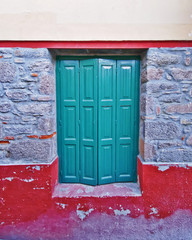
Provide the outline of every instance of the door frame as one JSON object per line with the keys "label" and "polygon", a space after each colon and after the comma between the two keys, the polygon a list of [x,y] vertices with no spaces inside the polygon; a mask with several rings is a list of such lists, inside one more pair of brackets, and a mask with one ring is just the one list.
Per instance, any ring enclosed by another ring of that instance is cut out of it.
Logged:
{"label": "door frame", "polygon": [[133,181],[131,182],[137,182],[137,157],[139,153],[139,123],[140,109],[139,105],[140,101],[140,63],[141,57],[137,55],[138,56],[133,56],[127,55],[129,56],[122,55],[124,56],[118,55],[103,55],[77,56],[73,56],[70,55],[66,56],[56,56],[56,105],[57,127],[57,148],[59,160],[59,183],[64,183],[61,181],[62,169],[62,163],[61,159],[62,153],[62,138],[60,133],[62,128],[61,124],[59,120],[61,115],[61,105],[59,90],[61,85],[59,74],[60,76],[60,72],[59,65],[61,60],[74,60],[97,59],[101,58],[105,59],[120,60],[137,60],[137,71],[135,71],[136,81],[137,81],[135,85],[136,89],[135,88],[136,94],[135,98],[136,100],[135,105],[137,109],[134,114],[134,124],[135,128],[134,135],[134,148],[133,146],[134,152],[135,160],[133,163]]}

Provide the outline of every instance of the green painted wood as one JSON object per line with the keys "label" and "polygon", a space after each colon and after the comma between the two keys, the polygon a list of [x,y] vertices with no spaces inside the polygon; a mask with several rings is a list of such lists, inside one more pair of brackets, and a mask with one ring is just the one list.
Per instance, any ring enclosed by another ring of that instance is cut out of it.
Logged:
{"label": "green painted wood", "polygon": [[103,184],[115,182],[115,131],[116,109],[116,61],[114,60],[99,59],[99,68],[98,91],[98,183]]}
{"label": "green painted wood", "polygon": [[128,60],[120,59],[105,59],[67,60],[60,58],[57,62],[56,68],[57,102],[57,129],[59,164],[59,182],[78,182],[92,185],[118,182],[137,181],[137,176],[136,172],[137,166],[138,143],[139,115],[139,61],[132,58]]}
{"label": "green painted wood", "polygon": [[135,123],[134,112],[138,110],[135,109],[136,105],[135,100],[136,95],[135,90],[136,77],[135,72],[135,60],[118,60],[117,63],[117,111],[116,146],[116,181],[118,182],[133,181],[134,176],[134,142],[135,138],[134,133]]}
{"label": "green painted wood", "polygon": [[97,59],[91,59],[89,60],[84,60],[80,61],[80,157],[80,179],[81,183],[93,185],[97,185],[97,81],[98,77],[97,70]]}
{"label": "green painted wood", "polygon": [[62,164],[61,169],[62,167],[62,176],[61,178],[63,182],[79,182],[79,62],[71,60],[65,60],[60,62],[60,88],[61,104],[60,108],[61,114],[61,119],[60,119],[62,126],[61,136],[62,152],[61,158]]}

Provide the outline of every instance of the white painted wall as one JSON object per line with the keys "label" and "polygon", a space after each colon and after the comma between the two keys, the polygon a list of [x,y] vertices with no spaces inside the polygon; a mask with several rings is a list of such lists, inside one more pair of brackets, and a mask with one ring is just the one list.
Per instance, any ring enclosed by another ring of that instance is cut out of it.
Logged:
{"label": "white painted wall", "polygon": [[0,0],[0,40],[192,40],[192,0],[72,0]]}

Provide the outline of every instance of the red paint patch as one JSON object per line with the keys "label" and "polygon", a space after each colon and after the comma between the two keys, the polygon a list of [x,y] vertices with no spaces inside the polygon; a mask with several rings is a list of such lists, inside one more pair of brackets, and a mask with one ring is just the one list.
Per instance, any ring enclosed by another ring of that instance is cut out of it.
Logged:
{"label": "red paint patch", "polygon": [[36,73],[32,73],[31,76],[33,77],[37,77],[39,75]]}
{"label": "red paint patch", "polygon": [[3,124],[7,124],[7,122],[2,122]]}
{"label": "red paint patch", "polygon": [[13,140],[16,139],[12,136],[7,136],[3,139],[8,140]]}
{"label": "red paint patch", "polygon": [[0,141],[0,144],[9,144],[11,142],[7,141]]}
{"label": "red paint patch", "polygon": [[156,110],[157,114],[158,116],[160,113],[160,107],[158,105]]}
{"label": "red paint patch", "polygon": [[1,58],[3,58],[2,54],[0,57]]}
{"label": "red paint patch", "polygon": [[56,136],[56,132],[52,133],[54,134],[47,135],[43,135],[39,136],[39,139],[47,139],[52,138],[55,134]]}
{"label": "red paint patch", "polygon": [[37,139],[38,137],[38,135],[30,135],[26,136],[29,138],[33,138]]}
{"label": "red paint patch", "polygon": [[181,138],[182,142],[185,138],[185,136],[184,136]]}

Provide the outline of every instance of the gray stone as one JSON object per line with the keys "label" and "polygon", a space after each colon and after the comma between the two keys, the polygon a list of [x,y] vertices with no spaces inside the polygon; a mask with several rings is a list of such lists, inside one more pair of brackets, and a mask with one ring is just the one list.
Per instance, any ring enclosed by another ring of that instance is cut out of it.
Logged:
{"label": "gray stone", "polygon": [[0,158],[1,160],[5,158],[5,151],[0,151]]}
{"label": "gray stone", "polygon": [[181,118],[180,123],[183,125],[192,125],[192,118]]}
{"label": "gray stone", "polygon": [[161,150],[159,155],[157,159],[157,161],[164,162],[192,162],[192,150],[190,149],[186,149],[180,148],[178,149],[163,149]]}
{"label": "gray stone", "polygon": [[49,75],[43,75],[45,76],[41,76],[40,79],[40,88],[39,92],[42,94],[47,94],[45,95],[53,94],[55,91],[55,86],[54,81],[55,83],[53,76]]}
{"label": "gray stone", "polygon": [[31,64],[30,63],[29,70],[32,72],[49,72],[53,71],[53,67],[51,63],[47,61],[37,61],[35,62]]}
{"label": "gray stone", "polygon": [[155,156],[156,153],[154,145],[153,145],[149,143],[145,142],[144,145],[144,160],[149,161],[149,160],[153,160]]}
{"label": "gray stone", "polygon": [[160,141],[158,145],[158,148],[161,149],[173,147],[178,147],[182,146],[182,142],[176,141],[177,140],[173,141]]}
{"label": "gray stone", "polygon": [[148,67],[150,68],[147,68],[147,79],[150,80],[160,80],[162,78],[163,74],[164,71],[161,69],[152,67]]}
{"label": "gray stone", "polygon": [[165,122],[157,121],[155,122],[146,122],[145,125],[145,137],[150,138],[148,139],[158,140],[165,139],[163,140],[169,139],[173,139],[181,135],[181,131],[177,125],[176,123],[170,122]]}
{"label": "gray stone", "polygon": [[146,85],[147,91],[150,93],[163,93],[163,91],[168,91],[166,90],[173,91],[178,90],[178,86],[174,83],[170,82],[158,82],[154,81],[156,82],[148,82]]}
{"label": "gray stone", "polygon": [[23,77],[25,78],[21,78],[21,81],[26,82],[37,82],[37,78],[30,77],[32,78],[28,77]]}
{"label": "gray stone", "polygon": [[5,113],[11,111],[11,104],[7,102],[0,102],[0,112]]}
{"label": "gray stone", "polygon": [[22,103],[24,104],[19,103],[15,105],[16,109],[22,113],[28,115],[33,115],[35,116],[49,114],[51,111],[52,105],[49,103],[39,103],[33,102],[31,103]]}
{"label": "gray stone", "polygon": [[0,84],[0,96],[1,98],[4,94],[3,87],[1,83]]}
{"label": "gray stone", "polygon": [[2,124],[0,124],[0,138],[2,138]]}
{"label": "gray stone", "polygon": [[54,124],[54,119],[50,118],[46,118],[42,117],[44,118],[40,118],[38,124],[38,129],[41,133],[42,134],[46,134],[51,133],[55,131]]}
{"label": "gray stone", "polygon": [[8,126],[10,125],[5,125],[4,128],[4,134],[7,136],[13,136],[21,134],[31,134],[32,132],[32,126],[20,125]]}
{"label": "gray stone", "polygon": [[12,82],[16,76],[16,66],[14,64],[6,62],[0,62],[0,82]]}
{"label": "gray stone", "polygon": [[153,65],[156,64],[160,66],[165,66],[174,64],[178,64],[181,60],[181,57],[176,54],[170,54],[170,52],[166,52],[168,53],[158,53],[148,54],[147,58],[147,62],[149,65]]}
{"label": "gray stone", "polygon": [[23,89],[27,88],[27,84],[25,83],[19,83],[13,84],[14,83],[10,84],[4,84],[4,88],[7,89]]}
{"label": "gray stone", "polygon": [[159,101],[167,103],[180,102],[181,100],[181,95],[171,94],[167,94],[169,95],[164,95],[159,98]]}
{"label": "gray stone", "polygon": [[189,104],[176,104],[168,106],[165,111],[168,113],[178,113],[183,114],[192,113],[192,103],[187,103]]}
{"label": "gray stone", "polygon": [[145,115],[149,115],[154,114],[154,106],[155,108],[154,98],[150,96],[145,95],[141,95],[140,102],[140,106],[141,114],[144,113]]}
{"label": "gray stone", "polygon": [[15,63],[22,64],[25,62],[23,58],[15,58],[14,61]]}
{"label": "gray stone", "polygon": [[6,91],[6,94],[9,99],[16,102],[19,101],[26,101],[28,97],[28,93],[26,91],[22,90],[8,90],[10,91]]}
{"label": "gray stone", "polygon": [[49,53],[48,49],[44,48],[19,48],[15,50],[15,56],[18,57],[23,57],[31,59],[32,58],[49,58]]}
{"label": "gray stone", "polygon": [[22,160],[20,159],[27,160],[32,162],[35,160],[39,161],[43,161],[47,162],[50,161],[51,154],[51,143],[48,141],[31,140],[29,141],[23,141],[13,142],[10,146],[8,150],[9,154],[9,158],[17,160]]}
{"label": "gray stone", "polygon": [[176,81],[188,80],[192,80],[192,70],[184,69],[174,68],[171,70],[171,74]]}
{"label": "gray stone", "polygon": [[186,141],[186,144],[190,146],[192,146],[192,135],[190,135]]}

